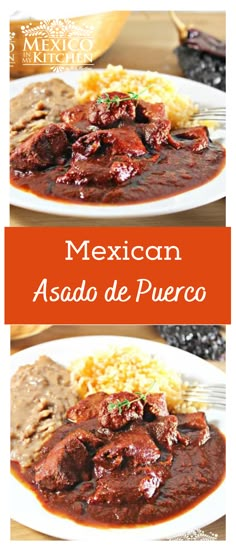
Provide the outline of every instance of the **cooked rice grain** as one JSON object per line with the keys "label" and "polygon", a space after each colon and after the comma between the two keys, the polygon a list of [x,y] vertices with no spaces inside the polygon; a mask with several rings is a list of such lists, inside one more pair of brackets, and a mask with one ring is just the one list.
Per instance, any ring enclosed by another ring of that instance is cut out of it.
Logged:
{"label": "cooked rice grain", "polygon": [[174,129],[188,125],[190,118],[198,109],[188,97],[180,95],[169,79],[162,76],[157,72],[147,71],[142,73],[130,72],[124,69],[122,65],[114,66],[110,64],[104,70],[100,71],[92,70],[82,71],[78,86],[77,92],[76,92],[79,103],[83,103],[90,100],[95,100],[98,96],[105,92],[118,91],[129,93],[130,91],[141,94],[139,98],[153,103],[162,102],[165,104],[167,116],[171,122]]}
{"label": "cooked rice grain", "polygon": [[163,365],[158,359],[133,347],[128,347],[120,348],[110,347],[105,350],[100,350],[92,355],[79,358],[73,361],[68,368],[71,374],[71,381],[74,388],[80,398],[84,398],[89,394],[101,391],[109,393],[124,391],[129,391],[134,392],[139,391],[146,392],[150,389],[153,392],[161,392],[165,393],[169,411],[174,412],[189,412],[196,411],[196,404],[186,403],[181,398],[181,394],[186,385],[182,380],[179,374]]}

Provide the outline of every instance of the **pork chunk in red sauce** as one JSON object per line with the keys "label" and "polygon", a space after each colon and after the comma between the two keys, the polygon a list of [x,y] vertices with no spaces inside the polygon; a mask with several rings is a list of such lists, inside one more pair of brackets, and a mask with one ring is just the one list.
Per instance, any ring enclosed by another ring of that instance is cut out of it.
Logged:
{"label": "pork chunk in red sauce", "polygon": [[152,103],[142,100],[138,100],[136,110],[136,122],[143,122],[147,123],[159,121],[161,119],[167,119],[166,114],[165,105],[162,103]]}
{"label": "pork chunk in red sauce", "polygon": [[144,408],[144,416],[148,418],[148,417],[159,416],[164,416],[169,415],[166,399],[164,394],[162,393],[154,393],[152,394],[148,394],[146,397]]}
{"label": "pork chunk in red sauce", "polygon": [[86,159],[82,162],[74,163],[71,167],[63,176],[59,176],[56,180],[57,184],[61,184],[81,186],[88,186],[93,185],[98,187],[104,183],[104,176],[108,181],[111,177],[110,172],[110,164],[101,163],[97,163],[96,170],[95,169],[94,162]]}
{"label": "pork chunk in red sauce", "polygon": [[112,162],[109,168],[109,175],[113,182],[120,185],[128,180],[132,177],[136,175],[141,173],[141,166],[138,161],[127,156],[122,156],[121,160],[117,159]]}
{"label": "pork chunk in red sauce", "polygon": [[109,428],[113,430],[119,430],[130,422],[138,419],[142,419],[143,415],[144,407],[142,401],[139,399],[137,399],[137,395],[129,392],[121,392],[115,393],[109,395],[101,404],[98,416],[99,421],[102,426]]}
{"label": "pork chunk in red sauce", "polygon": [[207,428],[207,423],[205,413],[203,412],[192,412],[194,413],[178,414],[178,423],[181,428],[203,429]]}
{"label": "pork chunk in red sauce", "polygon": [[81,129],[77,128],[66,123],[60,123],[60,127],[65,133],[67,137],[69,142],[71,145],[76,141],[83,135],[84,135],[85,131]]}
{"label": "pork chunk in red sauce", "polygon": [[138,135],[132,127],[123,127],[118,129],[102,130],[95,131],[83,136],[76,141],[73,146],[73,162],[95,154],[96,152],[104,153],[105,149],[109,148],[109,152],[111,156],[126,154],[130,156],[139,157],[147,153],[146,149]]}
{"label": "pork chunk in red sauce", "polygon": [[68,154],[69,144],[67,136],[63,129],[58,124],[51,124],[40,130],[19,145],[13,152],[10,159],[12,167],[18,170],[40,170],[56,164],[64,164],[66,155]]}
{"label": "pork chunk in red sauce", "polygon": [[88,120],[88,109],[90,105],[89,101],[85,106],[81,104],[76,105],[73,107],[69,108],[61,113],[60,117],[62,122],[69,124],[69,125],[77,127],[80,122],[84,120]]}
{"label": "pork chunk in red sauce", "polygon": [[110,442],[97,451],[96,455],[94,457],[94,465],[96,476],[99,478],[105,474],[119,468],[127,463],[133,467],[155,463],[160,458],[160,451],[158,447],[154,442],[146,430],[138,426],[136,429],[117,434],[113,438]]}
{"label": "pork chunk in red sauce", "polygon": [[108,395],[107,393],[103,392],[98,392],[88,396],[82,400],[81,400],[74,406],[73,406],[67,411],[66,416],[67,419],[75,423],[79,423],[83,421],[97,417],[101,404]]}
{"label": "pork chunk in red sauce", "polygon": [[[48,453],[35,467],[35,481],[40,487],[55,491],[70,487],[83,480],[87,480],[91,475],[91,471],[92,465],[91,460],[91,456],[99,446],[103,445],[103,441],[92,432],[79,427],[70,432],[60,440],[50,449]],[[60,427],[57,432],[60,434]]]}
{"label": "pork chunk in red sauce", "polygon": [[42,488],[54,491],[63,489],[72,486],[78,482],[88,478],[91,470],[90,456],[84,444],[79,440],[74,432],[71,433],[55,446],[54,446],[45,459],[35,467],[35,482]]}
{"label": "pork chunk in red sauce", "polygon": [[120,92],[110,92],[101,95],[96,102],[91,102],[88,111],[88,120],[93,124],[101,128],[108,128],[115,125],[120,121],[134,121],[136,114],[136,101],[129,99],[129,94],[124,93]]}
{"label": "pork chunk in red sauce", "polygon": [[210,432],[209,427],[207,423],[205,413],[203,412],[192,412],[194,413],[183,414],[185,415],[178,414],[178,426],[180,434],[184,437],[184,429],[188,429],[192,430],[191,436],[188,436],[189,443],[196,442],[200,446],[204,445],[210,437]]}
{"label": "pork chunk in red sauce", "polygon": [[153,497],[164,479],[164,471],[160,464],[160,466],[150,466],[140,467],[131,472],[125,472],[115,471],[97,481],[96,489],[94,493],[89,497],[88,501],[90,504],[103,503],[113,504],[116,503],[134,503],[143,498],[147,500]]}
{"label": "pork chunk in red sauce", "polygon": [[178,421],[177,417],[173,415],[168,415],[164,417],[158,417],[158,421],[153,421],[149,423],[148,429],[152,437],[157,444],[166,450],[171,451],[173,444],[177,443],[178,439],[178,430],[177,432]]}
{"label": "pork chunk in red sauce", "polygon": [[196,153],[199,152],[208,147],[209,143],[209,133],[207,127],[195,127],[191,128],[178,129],[174,131],[169,135],[168,140],[170,145],[177,149],[185,148],[183,149],[189,149]]}
{"label": "pork chunk in red sauce", "polygon": [[158,151],[160,150],[160,145],[163,143],[167,143],[169,135],[171,129],[171,125],[170,121],[166,120],[159,119],[158,121],[146,124],[139,124],[136,128],[138,133],[142,138],[143,141],[151,150]]}

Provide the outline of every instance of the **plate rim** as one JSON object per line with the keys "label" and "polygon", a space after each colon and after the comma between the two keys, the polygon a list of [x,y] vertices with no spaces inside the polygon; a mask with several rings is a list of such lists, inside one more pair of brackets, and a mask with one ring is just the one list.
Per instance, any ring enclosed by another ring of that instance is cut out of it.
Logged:
{"label": "plate rim", "polygon": [[[37,530],[46,535],[69,541],[74,540],[79,541],[87,537],[102,540],[113,535],[120,540],[124,538],[129,540],[138,537],[142,539],[162,540],[174,538],[186,533],[185,523],[195,517],[196,511],[203,504],[204,509],[206,502],[211,504],[207,506],[207,522],[194,521],[194,525],[187,532],[201,528],[223,516],[226,508],[225,499],[225,478],[214,492],[193,508],[171,520],[152,525],[133,528],[114,528],[102,529],[78,524],[68,519],[63,519],[59,516],[48,512],[40,503],[35,495],[21,484],[14,476],[10,475],[10,481],[14,491],[17,483],[19,491],[29,492],[43,514],[43,521],[46,513],[46,519],[49,523],[49,529],[37,524],[37,519],[33,522],[25,523],[23,509],[15,515],[14,508],[11,518],[33,530]],[[213,364],[186,351],[155,340],[138,337],[109,334],[103,335],[96,334],[92,335],[81,335],[61,338],[40,343],[24,349],[11,355],[10,377],[21,365],[23,361],[30,362],[38,357],[40,350],[49,348],[48,355],[52,352],[50,348],[57,350],[67,344],[70,352],[72,341],[75,346],[82,341],[90,354],[104,347],[117,344],[122,341],[120,345],[124,347],[126,343],[135,346],[144,345],[144,349],[155,348],[164,351],[174,357],[176,353],[180,358],[185,356],[186,361],[192,359],[195,364],[201,366],[203,370],[208,367],[212,376],[216,374],[216,378],[226,381],[226,373]],[[69,530],[82,532],[77,537],[65,538],[65,527],[68,535]],[[216,517],[214,505],[215,499],[218,499],[218,507],[219,511]],[[78,345],[77,357],[84,356],[83,345],[81,353]],[[90,353],[89,349],[89,343],[92,339],[94,344]],[[22,359],[27,355],[31,357],[27,360]],[[158,538],[158,532],[165,532]],[[165,533],[166,526],[170,533]],[[178,529],[178,524],[183,528]],[[75,351],[71,355],[75,357]],[[220,428],[223,434],[226,432]],[[73,360],[67,359],[68,363]],[[206,514],[205,510],[204,519]]]}
{"label": "plate rim", "polygon": [[[182,212],[206,205],[225,197],[226,193],[226,180],[225,175],[226,171],[224,167],[218,175],[201,186],[191,189],[179,194],[145,202],[122,205],[96,205],[65,202],[51,199],[42,198],[30,192],[27,192],[15,187],[9,182],[10,191],[9,194],[9,202],[13,206],[40,213],[52,215],[72,217],[86,219],[97,220],[139,218],[155,216],[160,216]],[[39,73],[10,81],[10,99],[16,95],[11,91],[19,84],[21,92],[27,84],[39,81],[46,81],[52,78],[60,78],[66,81],[66,77],[75,79],[79,82],[80,74],[85,71],[90,71],[102,72],[106,68],[97,68],[78,70],[66,71],[61,75],[57,76],[53,73]],[[226,93],[205,84],[176,75],[169,75],[165,73],[158,73],[158,76],[168,79],[174,83],[195,89],[199,88],[212,95],[220,97],[224,106],[226,99]],[[142,74],[148,72],[144,70],[132,69],[125,69],[130,73]],[[191,97],[184,89],[181,93]],[[73,85],[70,81],[71,85],[75,86],[75,81]],[[213,189],[211,189],[213,183]]]}

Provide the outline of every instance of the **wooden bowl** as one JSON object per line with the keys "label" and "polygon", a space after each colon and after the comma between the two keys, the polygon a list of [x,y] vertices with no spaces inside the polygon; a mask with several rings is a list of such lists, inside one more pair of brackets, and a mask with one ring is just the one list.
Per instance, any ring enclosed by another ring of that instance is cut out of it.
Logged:
{"label": "wooden bowl", "polygon": [[[41,33],[42,21],[33,19],[28,19],[14,20],[10,21],[10,74],[11,78],[17,78],[39,73],[52,72],[52,77],[57,73],[65,70],[65,68],[76,69],[86,65],[92,68],[92,62],[106,52],[115,41],[128,17],[130,12],[118,11],[94,14],[60,21],[68,21],[73,25],[77,27],[91,29],[89,38],[80,40],[71,34],[71,29],[66,27],[59,30],[55,28],[55,21],[50,20],[48,26]],[[53,36],[59,46],[60,52],[53,45]],[[68,59],[72,61],[70,68],[68,65]],[[42,40],[43,33],[45,37],[44,42]],[[79,58],[79,64],[76,63]]]}
{"label": "wooden bowl", "polygon": [[39,333],[52,326],[50,325],[29,325],[31,324],[24,325],[20,325],[16,324],[10,326],[10,330],[11,340],[16,340],[25,338],[30,337]]}

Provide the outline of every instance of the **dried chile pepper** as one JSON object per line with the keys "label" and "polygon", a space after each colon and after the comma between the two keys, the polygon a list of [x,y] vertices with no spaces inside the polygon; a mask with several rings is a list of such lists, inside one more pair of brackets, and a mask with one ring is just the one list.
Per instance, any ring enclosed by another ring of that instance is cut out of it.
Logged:
{"label": "dried chile pepper", "polygon": [[194,80],[198,81],[224,91],[226,88],[226,46],[224,42],[200,30],[192,28],[187,28],[179,19],[174,12],[171,12],[171,16],[178,31],[180,44],[174,51],[177,56],[179,63],[185,77]]}

